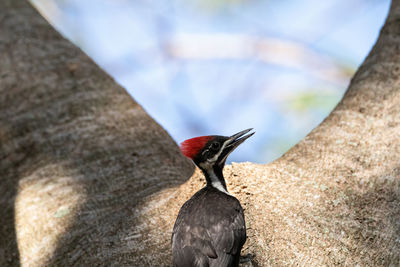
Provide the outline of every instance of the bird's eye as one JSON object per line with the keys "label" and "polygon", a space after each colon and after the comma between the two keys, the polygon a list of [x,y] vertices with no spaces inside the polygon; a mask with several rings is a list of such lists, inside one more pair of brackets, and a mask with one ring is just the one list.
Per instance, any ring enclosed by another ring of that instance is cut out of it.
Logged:
{"label": "bird's eye", "polygon": [[213,142],[211,146],[212,148],[213,149],[219,149],[220,147],[220,143],[216,142],[214,142],[214,144]]}

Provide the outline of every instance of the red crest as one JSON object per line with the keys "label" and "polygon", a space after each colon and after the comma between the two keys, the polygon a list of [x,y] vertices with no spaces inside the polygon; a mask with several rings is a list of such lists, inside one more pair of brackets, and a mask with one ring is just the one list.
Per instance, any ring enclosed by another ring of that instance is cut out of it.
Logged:
{"label": "red crest", "polygon": [[201,137],[197,137],[186,140],[182,142],[180,148],[183,154],[187,157],[191,159],[195,159],[193,158],[203,149],[207,142],[209,142],[212,138],[213,140],[213,136],[199,136]]}

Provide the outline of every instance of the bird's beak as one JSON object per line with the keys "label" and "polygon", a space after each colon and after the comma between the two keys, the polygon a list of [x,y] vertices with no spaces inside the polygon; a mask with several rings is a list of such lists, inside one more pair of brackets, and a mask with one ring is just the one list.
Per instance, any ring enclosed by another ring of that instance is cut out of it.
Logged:
{"label": "bird's beak", "polygon": [[234,150],[247,139],[252,136],[255,132],[253,132],[249,134],[246,134],[253,130],[253,128],[250,128],[237,133],[233,135],[227,140],[223,151],[221,157],[220,155],[219,165],[223,166],[229,154]]}

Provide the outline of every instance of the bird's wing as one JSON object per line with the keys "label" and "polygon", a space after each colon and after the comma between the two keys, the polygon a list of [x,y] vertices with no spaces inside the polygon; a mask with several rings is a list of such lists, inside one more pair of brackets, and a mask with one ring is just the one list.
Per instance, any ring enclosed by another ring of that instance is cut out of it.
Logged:
{"label": "bird's wing", "polygon": [[204,267],[209,267],[209,259],[217,258],[217,254],[212,244],[211,243],[210,238],[205,228],[197,226],[190,226],[186,223],[181,221],[181,223],[174,228],[172,239],[172,245],[174,266],[183,267],[189,266]]}
{"label": "bird's wing", "polygon": [[231,216],[227,217],[211,227],[208,232],[210,236],[217,251],[221,251],[225,253],[235,255],[239,253],[246,239],[246,232],[244,216],[243,211],[239,206],[234,213],[231,213]]}
{"label": "bird's wing", "polygon": [[182,223],[174,229],[172,240],[173,246],[177,246],[182,249],[186,247],[191,248],[210,258],[216,258],[217,254],[211,242],[211,239],[208,233],[206,228],[198,225],[189,225],[185,223]]}
{"label": "bird's wing", "polygon": [[218,190],[213,190],[201,195],[201,191],[184,204],[175,223],[172,238],[172,246],[174,262],[174,266],[210,266],[227,266],[231,266],[231,263],[237,261],[239,257],[240,251],[246,239],[246,231],[243,210],[238,200],[219,192]]}

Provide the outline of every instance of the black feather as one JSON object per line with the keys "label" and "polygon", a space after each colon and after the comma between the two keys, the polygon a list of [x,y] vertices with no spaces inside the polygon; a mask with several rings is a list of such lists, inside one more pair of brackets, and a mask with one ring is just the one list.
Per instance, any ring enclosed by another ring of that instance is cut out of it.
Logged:
{"label": "black feather", "polygon": [[238,200],[232,196],[222,192],[211,186],[207,186],[198,192],[182,206],[174,226],[172,238],[173,262],[174,266],[181,267],[191,267],[189,266],[203,267],[207,266],[224,267],[238,266],[240,254],[240,252],[246,240],[246,230],[243,210]]}

